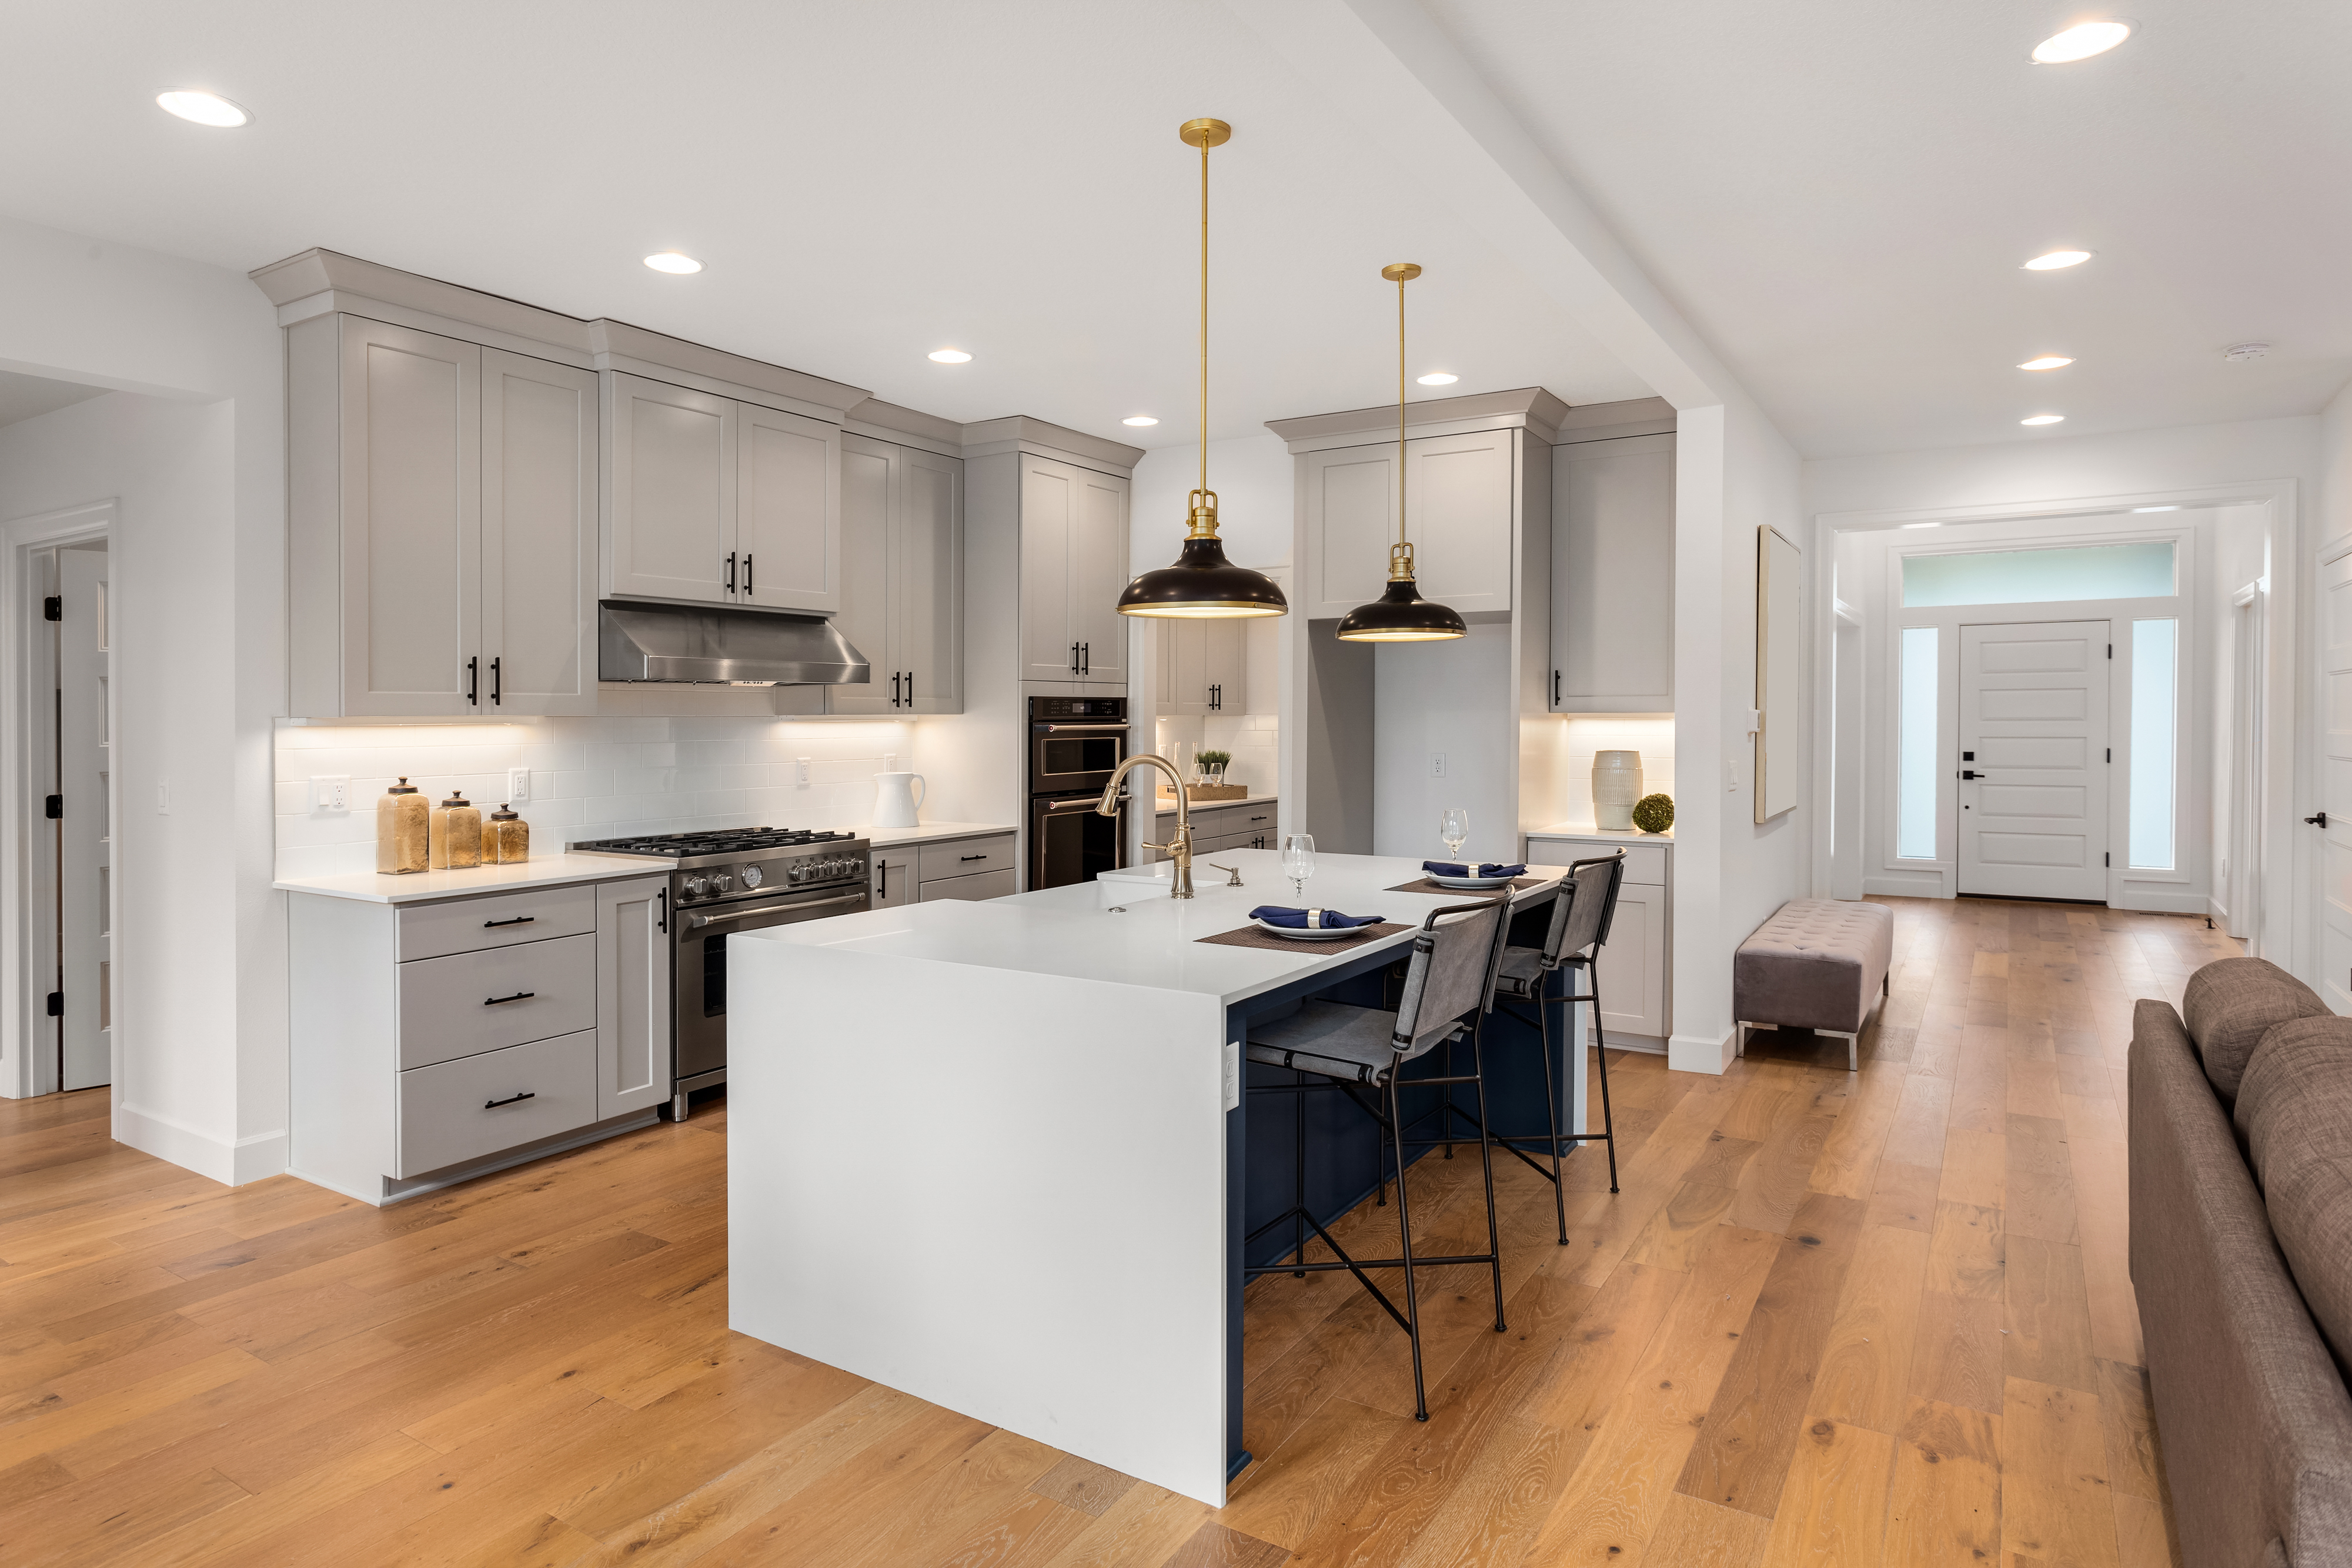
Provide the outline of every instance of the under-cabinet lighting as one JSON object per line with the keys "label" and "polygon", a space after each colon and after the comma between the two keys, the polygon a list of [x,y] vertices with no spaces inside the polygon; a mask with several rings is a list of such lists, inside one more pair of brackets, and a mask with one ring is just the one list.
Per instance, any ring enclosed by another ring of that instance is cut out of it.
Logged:
{"label": "under-cabinet lighting", "polygon": [[943,363],[961,363],[970,361],[973,356],[968,352],[953,349],[942,349],[929,352],[928,358],[934,361]]}
{"label": "under-cabinet lighting", "polygon": [[704,264],[697,259],[676,251],[667,251],[648,256],[644,258],[644,266],[657,271],[673,275],[691,275],[703,270]]}
{"label": "under-cabinet lighting", "polygon": [[2135,507],[2130,510],[2134,514],[2168,513],[2181,508],[2177,505],[2162,505]]}
{"label": "under-cabinet lighting", "polygon": [[2074,362],[2069,356],[2045,355],[2020,363],[2017,368],[2027,371],[2042,371],[2059,369]]}
{"label": "under-cabinet lighting", "polygon": [[2043,426],[2063,422],[2065,415],[2052,413],[2042,413],[2021,419],[2020,423],[2026,426]]}
{"label": "under-cabinet lighting", "polygon": [[1900,525],[1903,529],[1916,529],[1939,528],[1943,525],[1938,521],[1914,522],[1913,524]]}
{"label": "under-cabinet lighting", "polygon": [[2061,249],[2043,254],[2022,264],[2022,268],[2028,270],[2055,270],[2078,265],[2090,259],[2093,253],[2084,250]]}
{"label": "under-cabinet lighting", "polygon": [[1416,379],[1419,384],[1433,386],[1453,384],[1459,381],[1458,375],[1440,371],[1423,375]]}
{"label": "under-cabinet lighting", "polygon": [[2038,64],[2073,63],[2108,51],[2127,39],[2133,31],[2129,24],[2117,21],[2097,21],[2080,24],[2042,40],[2032,52],[2032,59]]}
{"label": "under-cabinet lighting", "polygon": [[1155,416],[1137,415],[1123,419],[1122,423],[1129,426],[1142,427],[1156,425],[1159,422]]}
{"label": "under-cabinet lighting", "polygon": [[177,117],[205,126],[226,129],[243,127],[253,118],[243,107],[219,95],[203,89],[170,89],[159,94],[155,100],[159,107]]}

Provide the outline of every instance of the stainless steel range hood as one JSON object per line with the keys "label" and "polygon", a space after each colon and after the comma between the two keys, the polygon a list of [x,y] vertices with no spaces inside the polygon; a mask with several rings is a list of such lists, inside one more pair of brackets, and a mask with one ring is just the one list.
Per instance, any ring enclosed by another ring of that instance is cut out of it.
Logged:
{"label": "stainless steel range hood", "polygon": [[871,679],[870,663],[825,618],[724,608],[677,606],[605,601],[599,607],[599,679],[618,682],[781,685],[867,684]]}

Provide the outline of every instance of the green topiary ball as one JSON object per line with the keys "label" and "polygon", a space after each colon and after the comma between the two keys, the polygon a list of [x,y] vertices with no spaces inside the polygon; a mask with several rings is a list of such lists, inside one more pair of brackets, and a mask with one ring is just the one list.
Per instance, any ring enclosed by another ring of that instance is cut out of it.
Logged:
{"label": "green topiary ball", "polygon": [[1672,798],[1663,793],[1653,793],[1641,799],[1632,810],[1632,821],[1636,828],[1645,832],[1656,834],[1668,831],[1675,817]]}

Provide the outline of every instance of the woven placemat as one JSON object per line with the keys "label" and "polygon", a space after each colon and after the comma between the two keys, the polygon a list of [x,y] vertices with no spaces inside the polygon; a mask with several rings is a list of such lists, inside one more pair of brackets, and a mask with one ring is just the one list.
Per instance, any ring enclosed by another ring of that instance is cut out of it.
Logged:
{"label": "woven placemat", "polygon": [[[1505,890],[1498,889],[1482,890],[1443,887],[1426,877],[1386,889],[1391,892],[1429,894],[1440,896],[1471,897],[1497,896]],[[1530,877],[1518,877],[1510,883],[1511,888],[1525,888],[1543,885],[1548,879]]]}
{"label": "woven placemat", "polygon": [[1400,923],[1382,922],[1360,928],[1351,936],[1291,939],[1274,936],[1254,925],[1197,939],[1198,943],[1248,947],[1295,954],[1351,949],[1372,939],[1412,929],[1410,925]]}

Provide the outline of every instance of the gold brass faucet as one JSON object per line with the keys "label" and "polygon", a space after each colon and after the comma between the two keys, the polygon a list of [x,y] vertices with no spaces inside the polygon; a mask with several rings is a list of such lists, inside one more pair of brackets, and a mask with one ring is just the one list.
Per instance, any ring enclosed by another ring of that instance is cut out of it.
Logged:
{"label": "gold brass faucet", "polygon": [[1143,848],[1167,851],[1174,867],[1171,897],[1187,900],[1194,896],[1192,876],[1192,846],[1189,815],[1189,792],[1175,765],[1155,754],[1139,754],[1125,758],[1108,783],[1096,810],[1104,816],[1116,816],[1118,790],[1129,771],[1149,764],[1167,773],[1174,787],[1177,802],[1177,821],[1171,841],[1166,844],[1144,843]]}

